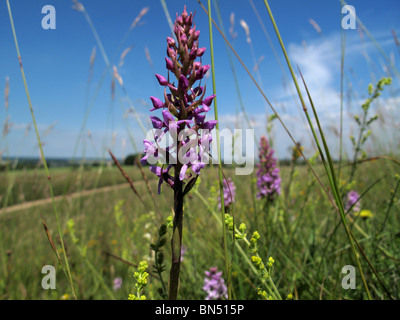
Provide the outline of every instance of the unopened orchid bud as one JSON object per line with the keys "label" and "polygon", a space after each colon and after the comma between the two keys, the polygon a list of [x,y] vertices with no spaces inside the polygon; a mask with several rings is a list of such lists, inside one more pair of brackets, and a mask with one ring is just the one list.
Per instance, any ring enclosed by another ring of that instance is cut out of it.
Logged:
{"label": "unopened orchid bud", "polygon": [[175,67],[173,63],[170,59],[166,58],[165,57],[166,63],[166,68],[171,71],[174,72],[175,68]]}
{"label": "unopened orchid bud", "polygon": [[185,91],[187,90],[189,86],[189,82],[187,78],[183,75],[181,75],[179,79],[179,90]]}
{"label": "unopened orchid bud", "polygon": [[200,48],[197,50],[197,56],[200,57],[203,55],[206,50],[206,48],[204,47]]}
{"label": "unopened orchid bud", "polygon": [[202,68],[203,75],[205,75],[208,71],[210,69],[210,65],[204,65]]}
{"label": "unopened orchid bud", "polygon": [[165,86],[169,83],[168,82],[166,78],[161,75],[157,74],[155,75],[160,85]]}
{"label": "unopened orchid bud", "polygon": [[208,97],[203,100],[203,104],[209,107],[211,104],[216,95],[215,94],[213,95]]}
{"label": "unopened orchid bud", "polygon": [[195,60],[197,56],[197,49],[193,49],[190,51],[189,58],[191,60]]}
{"label": "unopened orchid bud", "polygon": [[181,15],[182,18],[185,19],[188,17],[188,14],[186,10],[186,6],[185,4],[184,9]]}
{"label": "unopened orchid bud", "polygon": [[172,60],[176,60],[176,51],[174,49],[170,48],[167,49],[167,54]]}
{"label": "unopened orchid bud", "polygon": [[163,121],[157,117],[153,116],[150,116],[151,121],[153,126],[153,128],[160,129],[163,127]]}
{"label": "unopened orchid bud", "polygon": [[151,96],[153,97],[150,97],[151,100],[154,107],[155,108],[151,110],[151,111],[162,108],[164,107],[164,103],[159,99],[155,97]]}
{"label": "unopened orchid bud", "polygon": [[180,40],[182,44],[187,44],[187,39],[188,41],[186,34],[184,33],[182,33],[180,37]]}
{"label": "unopened orchid bud", "polygon": [[199,61],[195,62],[194,61],[194,65],[193,63],[194,70],[199,70],[201,67],[201,62],[197,62]]}
{"label": "unopened orchid bud", "polygon": [[175,45],[176,43],[174,39],[170,37],[167,37],[167,42],[169,46],[170,47],[176,46]]}

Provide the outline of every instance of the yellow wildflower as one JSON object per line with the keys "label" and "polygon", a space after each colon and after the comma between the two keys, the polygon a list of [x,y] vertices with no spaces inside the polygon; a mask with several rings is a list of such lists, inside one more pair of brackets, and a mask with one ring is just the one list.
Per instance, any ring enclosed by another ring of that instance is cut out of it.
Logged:
{"label": "yellow wildflower", "polygon": [[363,218],[371,218],[373,217],[373,213],[369,210],[363,209],[365,210],[361,210],[361,212],[357,213],[357,215]]}

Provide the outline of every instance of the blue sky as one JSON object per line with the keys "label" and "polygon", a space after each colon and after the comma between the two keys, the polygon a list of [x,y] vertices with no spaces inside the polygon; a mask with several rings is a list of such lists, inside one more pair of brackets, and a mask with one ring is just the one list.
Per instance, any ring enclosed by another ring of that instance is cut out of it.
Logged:
{"label": "blue sky", "polygon": [[[90,55],[97,43],[83,14],[72,9],[73,2],[69,0],[10,0],[25,71],[39,131],[45,144],[44,149],[46,157],[71,157],[84,119],[88,101],[92,100],[106,65],[98,47],[94,65],[92,81],[87,92]],[[125,0],[87,0],[82,2],[98,33],[111,65],[118,65],[119,57],[125,48],[133,46],[118,71],[123,80],[128,96],[116,84],[116,99],[111,101],[111,77],[107,74],[90,112],[76,156],[103,156],[105,148],[112,148],[118,157],[134,152],[126,127],[128,125],[139,149],[144,136],[135,118],[131,116],[124,118],[131,101],[143,122],[148,126],[149,108],[144,102],[150,103],[149,96],[162,97],[162,88],[156,84],[154,73],[165,74],[166,39],[171,33],[160,0],[129,1]],[[316,1],[272,0],[270,4],[293,65],[298,65],[302,70],[333,148],[337,148],[338,139],[333,132],[339,128],[340,93],[340,69],[341,5],[339,0]],[[284,68],[285,76],[248,0],[219,0],[224,28],[230,41],[249,69],[253,70],[256,61],[260,61],[258,72],[253,72],[256,79],[260,79],[266,94],[298,141],[302,141],[309,153],[313,153],[308,132],[298,105],[298,101],[293,99],[291,82],[282,83],[290,76],[263,1],[253,0]],[[5,0],[0,5],[0,86],[5,86],[7,76],[10,80],[9,109],[4,108],[4,90],[0,90],[0,122],[2,126],[7,119],[12,125],[8,134],[0,137],[0,152],[6,156],[38,156],[37,140],[32,129],[25,137],[26,127],[32,122],[20,72]],[[361,36],[357,30],[346,30],[345,81],[345,92],[351,92],[351,102],[345,99],[344,140],[349,141],[348,136],[356,131],[352,115],[359,112],[361,101],[366,98],[366,86],[385,75],[385,59],[364,32]],[[400,36],[400,2],[395,0],[378,1],[358,0],[347,3],[355,7],[357,15],[375,38],[381,49],[400,71],[400,50],[393,41],[392,29]],[[217,98],[221,126],[231,128],[235,125],[246,128],[240,109],[227,52],[223,39],[214,27]],[[265,134],[266,118],[272,113],[237,59],[232,55],[245,107],[258,136]],[[389,121],[379,123],[382,128],[372,141],[382,141],[382,153],[392,148],[397,140],[396,129],[400,122],[399,113],[394,110],[400,103],[399,78],[395,74],[393,84],[376,107]],[[201,32],[199,45],[209,47],[207,16],[196,1],[166,0],[172,20],[186,3],[188,11],[196,11],[195,24]],[[278,156],[285,157],[292,144],[278,122],[275,120],[273,134]],[[43,5],[53,5],[56,10],[56,30],[43,30],[40,24],[44,16],[41,12]],[[117,52],[116,49],[135,18],[144,6],[150,9]],[[231,13],[235,16],[234,31],[238,34],[234,40],[229,34]],[[249,26],[252,47],[248,44],[241,19]],[[320,35],[311,24],[310,19],[314,20],[322,30]],[[212,82],[210,77],[204,80],[211,95]],[[203,57],[203,63],[210,64],[209,49]],[[146,59],[145,46],[149,51],[153,65]],[[217,22],[216,12],[213,6],[213,15]]]}

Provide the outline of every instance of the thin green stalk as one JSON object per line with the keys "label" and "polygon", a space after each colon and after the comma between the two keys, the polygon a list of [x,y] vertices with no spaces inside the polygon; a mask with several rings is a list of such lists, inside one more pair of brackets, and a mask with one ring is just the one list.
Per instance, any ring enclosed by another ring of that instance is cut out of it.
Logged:
{"label": "thin green stalk", "polygon": [[[274,45],[262,20],[260,15],[252,0],[249,0],[249,1],[254,13],[255,14],[263,32],[266,37],[269,44],[274,54],[276,61],[277,61],[282,73],[283,78],[283,82],[287,84],[289,83],[287,76],[280,58],[279,57]],[[300,117],[301,121],[302,121],[304,126],[306,126],[307,125],[305,120],[302,116],[301,109],[301,107],[296,97],[296,93],[293,91],[293,87],[289,85],[287,86],[292,96],[298,110]],[[312,143],[314,143],[314,142],[310,134],[311,133],[307,131],[307,133]]]}
{"label": "thin green stalk", "polygon": [[[104,61],[106,65],[106,67],[102,74],[102,75],[90,104],[87,108],[85,115],[84,120],[82,124],[74,150],[74,157],[78,147],[80,139],[86,126],[89,115],[101,86],[105,78],[108,69],[110,75],[113,79],[113,72],[111,66],[110,60],[109,60],[96,29],[89,15],[84,7],[80,12],[82,12],[95,38],[97,45],[99,48]],[[126,90],[123,84],[120,84],[126,97],[141,128],[144,133],[146,133],[144,126],[140,119]],[[122,45],[125,40],[127,36],[133,29],[132,26],[126,34],[120,43],[118,47],[122,46]]]}
{"label": "thin green stalk", "polygon": [[[232,297],[232,290],[230,280],[230,274],[228,262],[227,236],[224,220],[225,218],[225,206],[223,192],[223,176],[221,170],[219,170],[219,185],[220,189],[221,209],[221,218],[223,238],[224,251],[225,267],[225,272],[227,281],[228,293],[228,299],[230,300]],[[210,45],[211,65],[213,88],[213,94],[216,94],[215,69],[214,58],[213,35],[212,30],[211,5],[211,2],[212,1],[208,0],[208,13],[209,31]],[[217,135],[217,141],[218,163],[221,168],[221,153],[219,131],[219,125],[218,121],[216,125]],[[215,120],[219,121],[218,119],[217,96],[214,99],[214,110]]]}
{"label": "thin green stalk", "polygon": [[298,84],[292,67],[291,66],[290,61],[289,59],[284,45],[274,18],[273,16],[267,0],[264,0],[265,5],[269,14],[270,18],[279,41],[284,55],[292,77],[302,106],[305,108],[305,104]]}
{"label": "thin green stalk", "polygon": [[[328,175],[329,182],[335,199],[336,206],[339,211],[343,226],[344,226],[349,243],[350,243],[354,258],[357,264],[368,298],[371,299],[368,287],[358,256],[351,233],[348,226],[346,217],[336,178],[333,164],[325,138],[310,95],[303,79],[304,84],[315,116],[325,150],[329,168],[324,164],[325,169]],[[267,0],[264,0],[265,5],[269,14],[272,23],[286,59],[289,68],[300,99],[307,116],[307,119],[312,130],[318,146],[318,140],[315,134],[312,123],[306,111],[307,110],[291,64],[277,26]],[[323,157],[322,152],[320,157]]]}
{"label": "thin green stalk", "polygon": [[304,214],[307,202],[311,193],[311,190],[314,184],[315,180],[311,180],[307,187],[307,191],[305,193],[305,197],[301,206],[298,218],[296,220],[295,226],[291,234],[289,242],[288,247],[292,247],[292,243],[294,240],[295,235],[299,227],[300,223],[302,220],[303,214]]}
{"label": "thin green stalk", "polygon": [[[304,82],[305,87],[314,113],[321,136],[326,154],[329,165],[329,172],[328,176],[331,187],[334,194],[336,203],[339,210],[341,219],[350,243],[352,251],[358,267],[367,295],[370,300],[372,299],[370,295],[368,287],[358,256],[353,240],[354,238],[348,226],[347,220],[338,185],[335,171],[332,159],[330,155],[329,150],[315,109],[314,105],[307,87]],[[368,259],[362,250],[361,251],[365,258],[369,263]]]}
{"label": "thin green stalk", "polygon": [[379,234],[382,233],[386,225],[387,220],[389,216],[389,214],[394,203],[396,194],[399,189],[400,185],[400,177],[397,182],[396,186],[392,194],[389,205],[385,214],[385,217],[383,222],[381,226],[380,227],[380,231],[378,232]]}
{"label": "thin green stalk", "polygon": [[[350,230],[351,235],[353,239],[360,251],[363,255],[367,263],[371,269],[378,280],[378,281],[382,287],[389,298],[390,300],[394,300],[393,299],[390,293],[386,287],[383,281],[380,277],[378,273],[364,252],[362,248],[352,232]],[[384,253],[385,251],[381,249]]]}
{"label": "thin green stalk", "polygon": [[113,293],[110,289],[105,282],[104,278],[101,275],[96,269],[90,261],[85,255],[82,248],[79,245],[78,248],[85,261],[85,262],[90,270],[92,271],[98,281],[99,281],[110,300],[114,300],[116,299]]}
{"label": "thin green stalk", "polygon": [[294,174],[296,165],[296,160],[293,160],[291,166],[291,168],[289,176],[289,180],[287,185],[285,189],[285,198],[288,204],[289,198],[290,190],[293,179]]}
{"label": "thin green stalk", "polygon": [[352,182],[353,179],[356,171],[357,165],[357,160],[359,152],[361,149],[361,143],[364,131],[366,130],[366,126],[367,116],[368,110],[364,110],[364,112],[362,122],[360,129],[359,135],[356,146],[355,147],[355,151],[353,160],[352,165],[349,181]]}
{"label": "thin green stalk", "polygon": [[171,30],[172,37],[176,40],[176,37],[174,31],[174,25],[173,23],[167,7],[166,1],[164,0],[160,0],[162,5],[163,9],[165,15],[169,26]]}
{"label": "thin green stalk", "polygon": [[[245,108],[243,101],[239,84],[235,66],[233,62],[231,54],[229,50],[229,46],[225,43],[229,61],[232,72],[233,78],[235,85],[235,91],[238,97],[240,107],[243,114],[245,118],[247,124],[249,128],[253,128]],[[225,33],[222,19],[219,8],[218,2],[214,0],[214,5],[216,9],[217,16],[221,27],[222,32]],[[255,134],[255,140],[258,144],[258,140]]]}
{"label": "thin green stalk", "polygon": [[51,195],[53,208],[57,223],[58,230],[64,257],[65,263],[67,269],[66,272],[68,275],[71,288],[75,299],[77,299],[77,297],[73,283],[68,260],[63,239],[63,235],[60,224],[57,208],[55,204],[54,195],[51,178],[44,153],[36,121],[34,114],[31,100],[24,71],[20,52],[15,29],[10,6],[9,0],[7,0],[7,6],[16,49],[20,67],[22,77],[27,98],[32,119],[40,151],[41,156],[47,176],[47,178],[50,194]]}
{"label": "thin green stalk", "polygon": [[[262,30],[267,39],[268,42],[274,54],[276,60],[282,72],[283,79],[284,83],[289,83],[287,76],[282,63],[275,48],[273,43],[263,22],[259,13],[252,0],[249,0],[251,6],[260,24]],[[299,112],[300,118],[306,127],[306,123],[304,117],[302,117],[301,111],[301,107],[296,98],[296,95],[294,91],[293,92],[293,87],[289,85],[288,88],[290,92],[290,93],[293,97],[293,99]],[[311,135],[309,139],[313,142]],[[310,135],[309,131],[307,134]]]}
{"label": "thin green stalk", "polygon": [[342,155],[343,149],[343,98],[344,70],[344,60],[345,50],[346,38],[346,34],[342,27],[341,32],[341,74],[340,95],[340,123],[339,140],[340,138],[339,145],[339,163],[338,176],[340,180],[341,174],[341,169],[342,161],[343,153]]}

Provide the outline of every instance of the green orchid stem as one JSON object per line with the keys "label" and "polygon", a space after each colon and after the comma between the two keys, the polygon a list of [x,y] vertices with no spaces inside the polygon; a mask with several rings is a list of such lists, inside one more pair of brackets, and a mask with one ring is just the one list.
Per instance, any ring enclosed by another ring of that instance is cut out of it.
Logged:
{"label": "green orchid stem", "polygon": [[44,153],[36,121],[34,114],[31,100],[26,79],[22,63],[22,60],[20,52],[15,29],[10,6],[9,0],[7,0],[7,6],[12,30],[17,53],[18,58],[23,81],[26,94],[32,119],[40,151],[41,156],[47,177],[47,180],[52,201],[53,208],[57,224],[58,231],[62,248],[66,269],[62,266],[69,279],[70,285],[75,299],[77,299],[76,292],[73,283],[65,248],[63,238],[63,234],[61,228],[58,214],[54,198],[54,194],[52,185],[51,178]]}
{"label": "green orchid stem", "polygon": [[[173,234],[171,240],[172,261],[171,265],[169,282],[169,300],[176,300],[178,295],[179,283],[179,279],[181,258],[181,254],[183,221],[183,184],[179,176],[181,169],[182,165],[179,161],[175,166],[174,199],[174,211],[173,230]],[[177,150],[177,154],[179,154],[179,148],[182,144],[180,143]]]}

